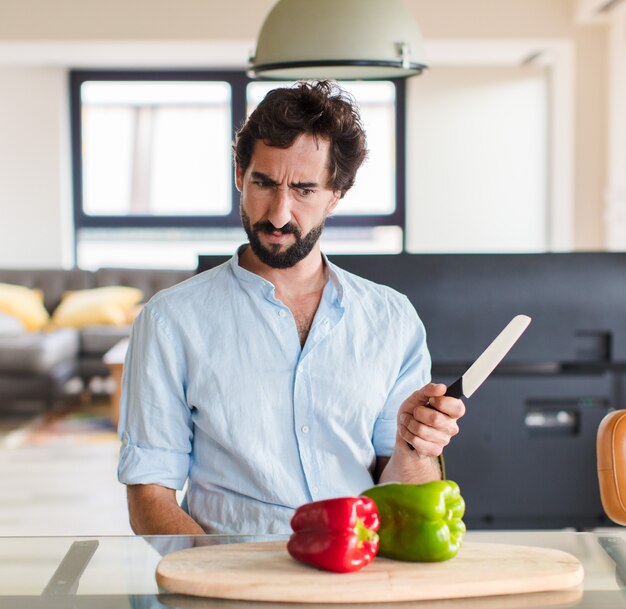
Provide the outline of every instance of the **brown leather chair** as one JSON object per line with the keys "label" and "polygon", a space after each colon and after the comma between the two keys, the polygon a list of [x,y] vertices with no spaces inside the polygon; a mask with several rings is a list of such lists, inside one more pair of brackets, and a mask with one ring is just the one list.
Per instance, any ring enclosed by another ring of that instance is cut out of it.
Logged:
{"label": "brown leather chair", "polygon": [[600,424],[597,434],[597,467],[601,499],[603,507],[608,517],[617,524],[626,525],[626,409],[612,411],[604,417]]}

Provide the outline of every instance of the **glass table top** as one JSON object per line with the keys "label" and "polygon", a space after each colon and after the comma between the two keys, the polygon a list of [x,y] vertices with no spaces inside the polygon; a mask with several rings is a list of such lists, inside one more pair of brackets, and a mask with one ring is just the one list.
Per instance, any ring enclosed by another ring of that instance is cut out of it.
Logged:
{"label": "glass table top", "polygon": [[[0,537],[0,608],[24,609],[29,608],[116,608],[158,609],[163,607],[202,608],[262,609],[273,605],[285,609],[297,606],[293,604],[221,600],[169,594],[157,587],[155,572],[160,559],[168,553],[186,548],[218,544],[286,540],[286,536],[232,536],[207,535],[191,537],[182,536],[122,537]],[[520,594],[469,599],[373,604],[296,605],[300,607],[348,607],[438,609],[472,608],[575,607],[599,609],[618,607],[626,608],[626,531],[617,528],[585,533],[562,531],[511,531],[467,532],[466,541],[533,546],[563,550],[577,557],[584,566],[585,578],[581,587],[555,593]]]}

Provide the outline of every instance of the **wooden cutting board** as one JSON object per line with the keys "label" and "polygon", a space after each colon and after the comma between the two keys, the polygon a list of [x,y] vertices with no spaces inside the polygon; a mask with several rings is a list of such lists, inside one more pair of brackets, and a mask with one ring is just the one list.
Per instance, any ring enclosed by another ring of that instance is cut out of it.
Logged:
{"label": "wooden cutting board", "polygon": [[377,557],[373,563],[355,573],[341,574],[324,571],[296,561],[288,555],[285,542],[261,542],[191,548],[167,555],[158,564],[156,574],[158,585],[169,592],[213,598],[296,603],[354,603],[408,601],[461,598],[548,591],[576,586],[583,581],[583,567],[574,556],[560,550],[501,544],[465,543],[455,559],[440,563],[415,563],[396,561]]}

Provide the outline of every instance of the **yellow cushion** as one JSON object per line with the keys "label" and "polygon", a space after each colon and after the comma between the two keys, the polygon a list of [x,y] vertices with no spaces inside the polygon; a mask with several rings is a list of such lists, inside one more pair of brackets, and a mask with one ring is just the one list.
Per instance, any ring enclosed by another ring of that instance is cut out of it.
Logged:
{"label": "yellow cushion", "polygon": [[137,304],[130,309],[127,313],[126,318],[126,324],[132,325],[137,317],[141,312],[143,308],[143,304]]}
{"label": "yellow cushion", "polygon": [[4,283],[0,283],[0,312],[5,313],[14,317],[21,321],[25,328],[30,331],[37,331],[44,327],[49,321],[49,315],[43,304],[43,295],[40,290],[35,290],[22,286]]}
{"label": "yellow cushion", "polygon": [[90,325],[127,325],[130,311],[143,299],[143,293],[140,289],[123,286],[110,286],[98,288],[81,290],[66,293],[53,313],[52,320],[53,325],[59,327],[74,327],[78,328]]}

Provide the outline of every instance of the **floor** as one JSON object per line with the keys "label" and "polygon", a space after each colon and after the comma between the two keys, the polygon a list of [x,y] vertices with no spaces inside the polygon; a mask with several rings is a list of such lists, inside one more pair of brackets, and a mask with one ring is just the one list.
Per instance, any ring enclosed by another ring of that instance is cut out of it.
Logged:
{"label": "floor", "polygon": [[115,479],[119,446],[115,439],[94,444],[42,446],[13,446],[5,440],[16,435],[11,433],[29,423],[29,416],[22,414],[0,417],[0,536],[113,535],[133,534],[128,523],[125,488]]}

